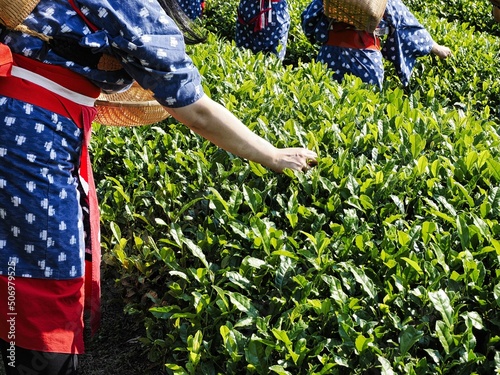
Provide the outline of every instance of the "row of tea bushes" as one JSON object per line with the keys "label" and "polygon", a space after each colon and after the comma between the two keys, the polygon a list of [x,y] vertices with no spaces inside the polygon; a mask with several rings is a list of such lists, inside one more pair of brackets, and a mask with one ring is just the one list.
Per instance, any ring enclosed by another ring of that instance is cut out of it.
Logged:
{"label": "row of tea bushes", "polygon": [[[279,61],[236,49],[228,40],[210,33],[207,45],[193,47],[191,56],[203,75],[206,93],[229,108],[256,132],[278,146],[308,146],[320,154],[319,165],[306,174],[289,172],[279,175],[216,148],[171,119],[157,125],[130,129],[95,127],[92,149],[101,204],[105,275],[116,279],[125,296],[128,312],[143,321],[148,333],[142,340],[151,361],[170,374],[491,374],[500,369],[500,282],[499,267],[500,245],[500,141],[495,100],[498,90],[494,74],[498,44],[493,34],[478,32],[456,22],[442,22],[430,8],[422,13],[435,38],[448,43],[456,55],[443,63],[428,56],[418,64],[411,90],[404,92],[390,77],[381,93],[351,77],[339,85],[319,63],[298,61],[284,67]],[[222,9],[217,22],[221,31],[224,27]]]}

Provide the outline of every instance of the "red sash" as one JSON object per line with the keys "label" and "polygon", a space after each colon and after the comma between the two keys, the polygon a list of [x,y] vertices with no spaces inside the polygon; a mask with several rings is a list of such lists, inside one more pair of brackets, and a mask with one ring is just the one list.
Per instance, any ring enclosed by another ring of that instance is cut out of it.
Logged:
{"label": "red sash", "polygon": [[372,33],[369,33],[363,30],[358,30],[347,24],[341,23],[336,23],[329,31],[328,41],[324,44],[331,46],[335,46],[347,48],[381,50],[380,39]]}

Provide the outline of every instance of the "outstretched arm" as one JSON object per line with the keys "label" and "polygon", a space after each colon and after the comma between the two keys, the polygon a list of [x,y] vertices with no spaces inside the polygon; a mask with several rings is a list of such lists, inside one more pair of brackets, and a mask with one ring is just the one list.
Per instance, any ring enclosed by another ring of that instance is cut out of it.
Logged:
{"label": "outstretched arm", "polygon": [[277,148],[245,126],[239,119],[223,106],[204,95],[201,99],[190,105],[179,108],[165,108],[173,117],[187,126],[194,132],[205,138],[221,148],[238,156],[261,164],[277,172],[281,172],[286,168],[294,169],[299,171],[308,169],[316,163],[317,154],[310,150],[302,148]]}

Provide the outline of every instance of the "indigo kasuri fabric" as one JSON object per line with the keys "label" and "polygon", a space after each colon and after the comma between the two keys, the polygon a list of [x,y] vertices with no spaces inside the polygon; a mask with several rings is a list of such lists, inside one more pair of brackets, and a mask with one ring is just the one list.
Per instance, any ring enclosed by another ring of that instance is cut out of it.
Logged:
{"label": "indigo kasuri fabric", "polygon": [[238,17],[236,23],[236,31],[235,40],[237,46],[249,49],[254,53],[263,52],[275,53],[281,60],[285,57],[289,31],[290,27],[290,16],[287,2],[284,0],[241,0],[238,6]]}
{"label": "indigo kasuri fabric", "polygon": [[191,20],[194,20],[201,17],[203,13],[203,10],[205,1],[203,0],[178,0],[178,2],[181,8]]}

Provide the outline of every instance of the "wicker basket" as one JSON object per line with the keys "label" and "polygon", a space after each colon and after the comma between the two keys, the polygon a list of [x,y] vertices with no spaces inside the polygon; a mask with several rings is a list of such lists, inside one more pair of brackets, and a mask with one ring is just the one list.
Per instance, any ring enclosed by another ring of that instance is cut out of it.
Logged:
{"label": "wicker basket", "polygon": [[4,24],[10,28],[14,28],[21,24],[26,18],[33,10],[39,2],[39,0],[25,0],[21,1],[7,0],[0,0],[0,23]]}
{"label": "wicker basket", "polygon": [[324,11],[325,15],[337,21],[350,24],[361,30],[372,32],[376,29],[382,18],[387,4],[387,0],[324,0]]}
{"label": "wicker basket", "polygon": [[97,115],[94,121],[103,125],[112,126],[137,126],[154,124],[167,118],[169,114],[162,105],[155,100],[151,92],[142,88],[135,82],[128,90],[123,92],[114,94],[102,94],[96,99]]}
{"label": "wicker basket", "polygon": [[492,10],[492,15],[495,21],[495,22],[500,23],[500,7],[494,6]]}

